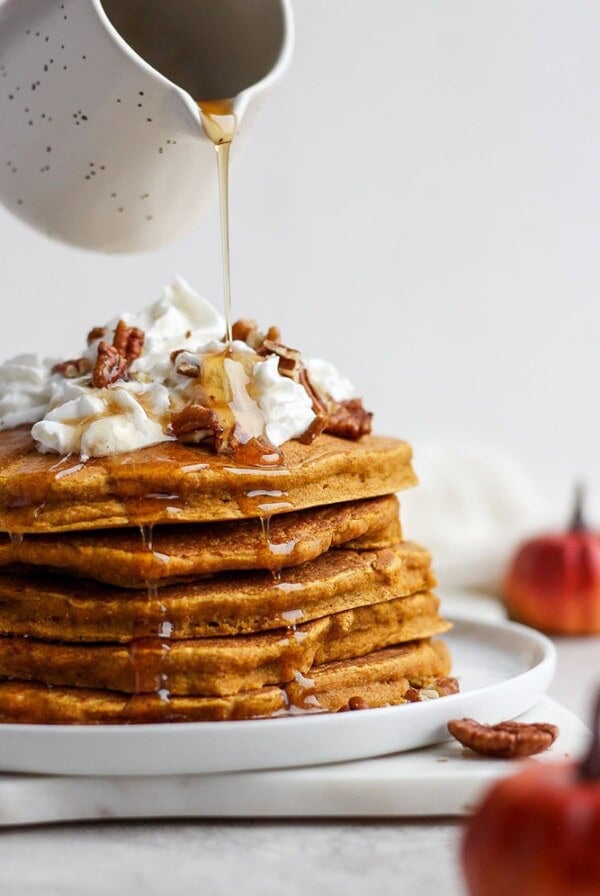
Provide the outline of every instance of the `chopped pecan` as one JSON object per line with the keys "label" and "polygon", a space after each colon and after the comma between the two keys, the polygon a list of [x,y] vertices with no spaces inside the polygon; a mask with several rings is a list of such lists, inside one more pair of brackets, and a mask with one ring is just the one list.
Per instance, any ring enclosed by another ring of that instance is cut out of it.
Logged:
{"label": "chopped pecan", "polygon": [[254,348],[255,347],[254,343],[258,332],[258,325],[255,320],[247,319],[241,319],[234,322],[232,326],[232,336],[234,340],[246,342],[249,345]]}
{"label": "chopped pecan", "polygon": [[143,331],[136,327],[129,327],[123,320],[119,320],[114,334],[113,345],[124,358],[129,365],[140,356],[143,348],[145,336]]}
{"label": "chopped pecan", "polygon": [[107,335],[107,331],[105,327],[93,327],[89,332],[87,336],[87,341],[88,347],[94,342],[100,339],[105,339],[103,338]]}
{"label": "chopped pecan", "polygon": [[271,325],[268,329],[266,333],[264,339],[272,341],[278,343],[281,341],[281,333],[278,327]]}
{"label": "chopped pecan", "polygon": [[418,689],[414,687],[409,687],[402,697],[408,702],[420,702],[420,693]]}
{"label": "chopped pecan", "polygon": [[188,435],[205,433],[214,435],[221,434],[223,430],[214,411],[198,403],[192,403],[185,406],[182,410],[171,415],[170,431],[177,437]]}
{"label": "chopped pecan", "polygon": [[368,709],[369,705],[365,699],[361,696],[354,696],[349,698],[348,705],[348,710],[354,711]]}
{"label": "chopped pecan", "polygon": [[326,416],[328,412],[328,405],[326,397],[319,391],[316,388],[313,384],[306,368],[302,368],[299,379],[300,384],[304,386],[311,399],[314,413],[318,416]]}
{"label": "chopped pecan", "polygon": [[438,678],[432,686],[438,692],[439,696],[446,696],[460,692],[459,691],[459,684],[457,679],[452,677],[444,677],[442,678]]}
{"label": "chopped pecan", "polygon": [[560,732],[557,727],[548,723],[521,723],[513,721],[504,721],[495,725],[486,725],[467,718],[448,721],[448,731],[463,745],[480,754],[498,758],[518,758],[532,755],[542,752],[550,747]]}
{"label": "chopped pecan", "polygon": [[300,436],[299,441],[304,444],[311,444],[314,440],[326,427],[328,420],[328,410],[325,398],[316,390],[311,381],[307,370],[303,367],[300,372],[299,381],[304,387],[312,401],[312,407],[315,417],[304,434]]}
{"label": "chopped pecan", "polygon": [[265,340],[269,340],[278,343],[281,337],[279,329],[273,326],[269,327],[266,334],[259,333],[257,322],[255,320],[241,319],[232,324],[232,335],[233,339],[245,342],[256,351],[261,348]]}
{"label": "chopped pecan", "polygon": [[201,369],[201,360],[191,353],[184,350],[180,349],[171,353],[170,358],[174,366],[177,373],[185,377],[196,378],[199,376]]}
{"label": "chopped pecan", "polygon": [[371,432],[372,413],[366,411],[363,407],[361,399],[356,398],[336,404],[330,413],[324,430],[333,435],[348,439],[356,440]]}
{"label": "chopped pecan", "polygon": [[276,341],[265,338],[257,352],[259,355],[267,355],[274,354],[278,356],[278,371],[282,376],[286,376],[298,382],[302,368],[301,353],[297,350],[288,347]]}
{"label": "chopped pecan", "polygon": [[104,341],[101,341],[98,347],[97,359],[92,372],[91,385],[96,388],[105,388],[109,385],[124,377],[127,370],[127,362],[115,346],[111,345]]}
{"label": "chopped pecan", "polygon": [[68,379],[77,378],[83,376],[91,371],[92,365],[88,358],[81,358],[68,360],[64,362],[55,364],[52,368],[52,373],[57,373]]}

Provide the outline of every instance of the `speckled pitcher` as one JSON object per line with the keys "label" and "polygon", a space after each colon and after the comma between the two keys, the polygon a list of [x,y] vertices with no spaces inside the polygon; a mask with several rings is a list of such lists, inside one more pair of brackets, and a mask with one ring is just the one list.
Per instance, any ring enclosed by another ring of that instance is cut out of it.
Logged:
{"label": "speckled pitcher", "polygon": [[[0,200],[23,220],[52,237],[75,245],[106,252],[126,252],[156,248],[191,230],[216,188],[214,148],[204,136],[196,100],[236,97],[236,112],[240,119],[287,66],[292,48],[292,22],[289,0],[181,0],[176,4],[161,0],[136,0],[142,15],[166,15],[177,5],[178,23],[175,36],[184,42],[183,48],[163,42],[157,58],[149,47],[126,41],[128,21],[135,23],[135,0],[5,0],[0,3]],[[160,72],[151,64],[159,58],[167,62]]]}

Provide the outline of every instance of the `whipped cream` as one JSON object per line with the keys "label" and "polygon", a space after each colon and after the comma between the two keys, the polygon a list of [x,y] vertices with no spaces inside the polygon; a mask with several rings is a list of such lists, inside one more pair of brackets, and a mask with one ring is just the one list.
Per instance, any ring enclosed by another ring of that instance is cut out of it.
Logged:
{"label": "whipped cream", "polygon": [[[123,313],[105,326],[106,336],[93,341],[78,357],[87,358],[93,367],[101,338],[110,342],[119,319],[145,332],[142,353],[129,366],[127,379],[121,379],[105,388],[91,388],[89,374],[72,380],[52,371],[55,362],[32,355],[20,355],[0,365],[0,431],[33,422],[32,435],[41,451],[80,455],[83,459],[126,452],[174,439],[169,428],[172,409],[179,409],[186,403],[191,380],[179,371],[183,364],[201,366],[206,355],[224,350],[225,321],[222,315],[205,299],[194,292],[183,279],[177,278],[164,291],[159,300],[140,313]],[[304,434],[315,417],[310,396],[302,385],[279,373],[277,355],[249,360],[248,387],[259,410],[250,438],[259,435],[258,427],[275,447]],[[337,402],[354,396],[353,386],[328,362],[314,358],[305,364],[313,385]],[[230,410],[242,409],[246,401],[246,384],[241,392],[237,385]],[[245,342],[233,341],[234,353],[255,353]],[[179,353],[174,364],[171,356],[175,351]]]}
{"label": "whipped cream", "polygon": [[86,393],[59,404],[47,413],[44,418],[33,426],[32,434],[42,451],[63,454],[78,454],[84,459],[94,456],[107,456],[133,450],[173,439],[165,430],[170,408],[170,398],[168,389],[160,383],[143,384],[132,382],[126,388],[118,385],[102,390],[86,389]]}
{"label": "whipped cream", "polygon": [[305,362],[311,383],[319,390],[327,394],[336,402],[341,402],[357,397],[357,394],[351,381],[347,378],[340,375],[333,364],[325,360],[316,358],[310,359]]}
{"label": "whipped cream", "polygon": [[265,416],[265,433],[268,439],[273,445],[278,446],[287,440],[297,438],[304,434],[315,418],[311,400],[305,388],[288,377],[282,376],[278,370],[278,356],[272,355],[266,360],[255,364],[252,381],[255,391],[257,403]]}
{"label": "whipped cream", "polygon": [[42,360],[35,354],[21,354],[0,365],[0,429],[8,429],[39,420],[47,412],[52,390],[50,373],[53,362],[49,360]]}

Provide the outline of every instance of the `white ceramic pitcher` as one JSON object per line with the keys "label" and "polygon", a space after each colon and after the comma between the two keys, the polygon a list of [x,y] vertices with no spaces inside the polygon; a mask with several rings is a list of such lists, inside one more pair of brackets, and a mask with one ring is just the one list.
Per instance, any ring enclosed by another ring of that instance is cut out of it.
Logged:
{"label": "white ceramic pitcher", "polygon": [[[192,229],[216,184],[214,149],[204,135],[196,100],[235,98],[238,120],[285,69],[292,51],[291,0],[98,0],[3,0],[0,4],[0,200],[24,221],[59,240],[104,252],[125,252],[153,249]],[[147,46],[136,33],[136,14],[152,16],[153,27],[164,27],[165,41]],[[163,19],[177,8],[176,28]]]}

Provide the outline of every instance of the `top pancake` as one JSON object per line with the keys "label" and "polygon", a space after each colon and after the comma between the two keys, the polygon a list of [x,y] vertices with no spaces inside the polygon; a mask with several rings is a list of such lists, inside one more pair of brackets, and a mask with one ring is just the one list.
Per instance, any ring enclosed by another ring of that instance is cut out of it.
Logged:
{"label": "top pancake", "polygon": [[90,459],[83,465],[79,459],[39,453],[27,427],[0,432],[0,531],[14,533],[45,532],[120,527],[160,523],[203,522],[251,518],[388,494],[417,484],[408,443],[387,437],[367,436],[355,442],[322,433],[310,446],[292,440],[283,446],[284,465],[280,467],[245,467],[229,456],[217,455],[202,447],[170,442],[111,457]]}

